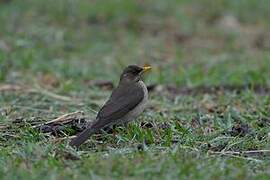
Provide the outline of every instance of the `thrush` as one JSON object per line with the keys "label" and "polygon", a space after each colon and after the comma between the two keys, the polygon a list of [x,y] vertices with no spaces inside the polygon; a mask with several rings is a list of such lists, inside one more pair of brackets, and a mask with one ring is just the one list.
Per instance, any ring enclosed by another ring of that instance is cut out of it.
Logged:
{"label": "thrush", "polygon": [[134,119],[142,113],[145,108],[146,104],[148,100],[148,92],[147,88],[142,79],[142,74],[152,68],[149,66],[140,67],[135,65],[131,65],[126,67],[120,76],[120,80],[118,86],[113,91],[109,99],[103,106],[98,113],[94,122],[90,125],[76,137],[70,141],[70,146],[78,147],[88,139],[89,137],[102,129],[115,125],[122,124],[126,124]]}

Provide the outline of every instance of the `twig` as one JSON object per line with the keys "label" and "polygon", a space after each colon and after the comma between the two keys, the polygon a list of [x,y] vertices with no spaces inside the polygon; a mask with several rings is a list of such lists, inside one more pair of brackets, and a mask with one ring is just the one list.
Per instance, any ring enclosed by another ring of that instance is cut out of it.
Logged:
{"label": "twig", "polygon": [[240,155],[245,155],[259,153],[270,153],[270,150],[253,150],[251,151],[244,151],[240,152],[239,150],[239,152],[231,151],[226,151],[222,152],[221,150],[221,152],[209,151],[209,155],[210,154],[214,155],[215,154],[228,156],[236,158],[240,158],[241,159],[253,161],[258,162],[264,162],[261,160],[249,157],[244,157]]}
{"label": "twig", "polygon": [[22,86],[9,84],[1,84],[0,87],[0,91],[14,91],[23,90],[24,88]]}
{"label": "twig", "polygon": [[59,117],[55,119],[45,123],[45,124],[49,124],[57,122],[59,123],[64,122],[68,119],[74,118],[75,117],[79,115],[84,115],[84,112],[82,111],[74,111],[76,112],[69,113],[62,115]]}
{"label": "twig", "polygon": [[270,153],[270,150],[253,150],[249,151],[244,151],[241,153],[248,153],[246,154],[253,153]]}
{"label": "twig", "polygon": [[17,135],[8,133],[4,133],[0,135],[3,136],[7,136],[15,138],[19,138],[21,136]]}
{"label": "twig", "polygon": [[29,107],[17,105],[12,105],[12,107],[22,109],[30,110],[44,112],[51,112],[51,110],[42,109],[38,108]]}
{"label": "twig", "polygon": [[34,92],[43,94],[43,95],[51,97],[58,100],[65,101],[72,101],[72,98],[65,96],[56,94],[47,90],[43,89],[39,86],[38,85],[36,89],[31,89],[33,90],[30,92]]}
{"label": "twig", "polygon": [[221,155],[226,155],[232,157],[241,159],[246,160],[253,161],[256,162],[260,163],[264,162],[261,160],[249,157],[245,157],[231,154],[223,154]]}
{"label": "twig", "polygon": [[47,96],[51,97],[58,100],[65,101],[72,101],[72,98],[65,96],[60,95],[50,92],[46,90],[41,90],[40,93]]}
{"label": "twig", "polygon": [[[226,147],[225,147],[223,151],[226,152],[227,152],[226,150],[231,148],[236,145],[241,143],[245,140],[241,140],[236,142],[235,142],[231,144]],[[227,151],[229,152],[231,151]]]}
{"label": "twig", "polygon": [[41,126],[50,124],[55,123],[67,123],[73,120],[78,116],[83,116],[84,114],[84,112],[82,111],[77,111],[75,112],[69,113],[62,115],[59,117],[50,121],[46,122],[42,124],[39,124],[32,127],[35,128],[36,128]]}
{"label": "twig", "polygon": [[225,154],[232,154],[237,155],[250,154],[265,153],[270,153],[270,150],[252,150],[250,151],[222,151],[220,152],[210,151],[210,153],[215,154],[222,154],[220,153]]}
{"label": "twig", "polygon": [[75,100],[70,97],[64,96],[63,95],[59,95],[44,89],[37,85],[36,84],[36,88],[30,88],[26,86],[17,85],[13,84],[3,84],[1,85],[0,86],[0,92],[3,91],[22,91],[32,93],[40,93],[42,94],[58,100],[65,101],[73,101]]}
{"label": "twig", "polygon": [[8,128],[10,126],[6,125],[0,125],[0,130],[4,130]]}

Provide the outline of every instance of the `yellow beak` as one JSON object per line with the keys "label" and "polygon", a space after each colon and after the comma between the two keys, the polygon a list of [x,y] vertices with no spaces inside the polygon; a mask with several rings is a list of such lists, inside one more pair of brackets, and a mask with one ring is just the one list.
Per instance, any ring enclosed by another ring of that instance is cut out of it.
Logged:
{"label": "yellow beak", "polygon": [[143,72],[146,72],[152,69],[152,67],[148,65],[145,65],[143,68]]}

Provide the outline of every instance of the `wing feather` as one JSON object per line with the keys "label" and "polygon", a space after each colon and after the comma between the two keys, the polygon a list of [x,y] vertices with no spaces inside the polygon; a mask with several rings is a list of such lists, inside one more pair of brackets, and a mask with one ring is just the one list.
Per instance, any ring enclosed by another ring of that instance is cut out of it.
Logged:
{"label": "wing feather", "polygon": [[120,86],[115,89],[112,94],[110,98],[101,109],[98,114],[96,119],[98,120],[91,126],[94,128],[103,128],[108,125],[112,124],[123,117],[124,116],[133,109],[143,100],[144,96],[144,92],[142,87],[137,82],[136,84],[132,83],[133,84],[125,84],[124,86]]}

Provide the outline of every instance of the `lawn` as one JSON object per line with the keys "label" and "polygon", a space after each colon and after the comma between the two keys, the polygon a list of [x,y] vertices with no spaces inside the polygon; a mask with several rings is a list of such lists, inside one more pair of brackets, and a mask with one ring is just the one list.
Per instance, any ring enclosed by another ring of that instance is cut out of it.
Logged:
{"label": "lawn", "polygon": [[[270,2],[266,0],[201,0],[156,0],[138,1],[118,0],[112,1],[98,0],[46,0],[2,0],[0,4],[0,179],[183,179],[270,179],[270,20]],[[143,65],[148,63],[154,68],[145,77],[145,83],[149,86],[150,95],[147,109],[136,121],[129,124],[127,128],[117,126],[110,132],[101,132],[93,136],[77,150],[69,146],[70,137],[83,128],[82,122],[91,121],[117,84],[122,70],[129,64]],[[71,119],[73,123],[61,124],[46,133],[35,127],[64,115],[77,112]]]}

